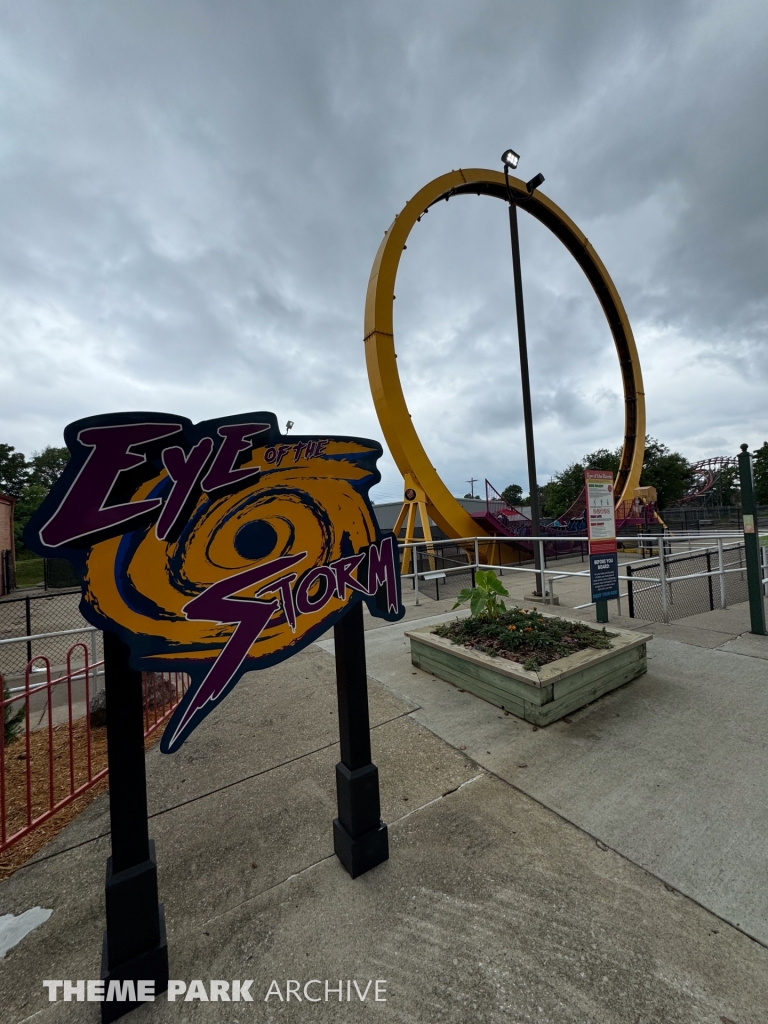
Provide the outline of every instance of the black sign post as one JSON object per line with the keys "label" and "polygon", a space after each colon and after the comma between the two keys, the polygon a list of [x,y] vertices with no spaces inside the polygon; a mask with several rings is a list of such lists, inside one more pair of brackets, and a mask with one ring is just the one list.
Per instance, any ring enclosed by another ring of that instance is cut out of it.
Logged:
{"label": "black sign post", "polygon": [[378,769],[371,761],[371,754],[363,612],[362,603],[356,603],[335,623],[334,632],[341,760],[336,766],[338,816],[333,823],[335,853],[351,876],[355,878],[386,860],[389,856],[387,827],[381,820]]}
{"label": "black sign post", "polygon": [[766,635],[766,624],[759,550],[759,526],[754,491],[752,456],[748,450],[748,445],[742,443],[738,461],[740,480],[746,566],[750,611],[751,633],[759,635]]}
{"label": "black sign post", "polygon": [[[154,845],[148,834],[142,686],[141,673],[130,668],[128,647],[113,632],[104,632],[105,673],[111,838],[112,855],[107,862],[106,887],[106,930],[103,943],[101,976],[105,983],[105,997],[109,991],[110,982],[132,982],[135,993],[139,981],[154,982],[154,994],[168,990],[168,959],[163,908],[158,902],[157,869]],[[102,1004],[102,1024],[108,1024],[140,1005],[140,1001],[106,999]]]}

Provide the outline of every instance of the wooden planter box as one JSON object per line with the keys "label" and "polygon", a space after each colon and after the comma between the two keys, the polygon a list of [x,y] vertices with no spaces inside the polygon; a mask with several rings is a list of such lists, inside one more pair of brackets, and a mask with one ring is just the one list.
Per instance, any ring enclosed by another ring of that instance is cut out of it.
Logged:
{"label": "wooden planter box", "polygon": [[419,668],[451,683],[533,724],[545,726],[590,703],[602,695],[632,680],[647,671],[646,644],[652,635],[616,628],[608,624],[607,632],[616,633],[610,650],[586,649],[545,665],[537,672],[526,670],[520,664],[501,657],[495,657],[455,644],[451,640],[434,635],[435,625],[413,629],[404,634],[410,638],[412,663]]}

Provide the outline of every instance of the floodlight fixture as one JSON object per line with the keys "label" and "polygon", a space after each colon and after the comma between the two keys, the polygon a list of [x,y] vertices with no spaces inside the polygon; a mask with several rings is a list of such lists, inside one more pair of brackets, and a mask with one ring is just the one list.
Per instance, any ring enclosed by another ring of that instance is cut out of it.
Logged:
{"label": "floodlight fixture", "polygon": [[534,190],[544,183],[545,179],[543,174],[539,173],[526,183],[526,187],[529,194],[532,194]]}
{"label": "floodlight fixture", "polygon": [[286,433],[288,433],[294,426],[294,422],[290,420],[288,420],[286,424]]}
{"label": "floodlight fixture", "polygon": [[507,149],[502,155],[501,159],[506,168],[510,168],[514,170],[518,165],[521,156],[511,149]]}

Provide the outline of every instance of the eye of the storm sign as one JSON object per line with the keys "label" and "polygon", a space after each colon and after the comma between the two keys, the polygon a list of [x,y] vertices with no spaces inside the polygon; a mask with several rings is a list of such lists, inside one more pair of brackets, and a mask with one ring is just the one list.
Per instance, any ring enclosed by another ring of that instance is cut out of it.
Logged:
{"label": "eye of the storm sign", "polygon": [[145,670],[180,670],[189,673],[193,682],[166,729],[160,749],[174,751],[208,712],[229,692],[244,672],[280,661],[306,646],[332,625],[354,601],[366,600],[372,614],[394,621],[402,616],[396,545],[393,536],[380,534],[368,497],[369,488],[381,479],[376,466],[382,448],[374,441],[348,437],[281,436],[274,414],[260,412],[200,422],[158,413],[111,414],[77,421],[66,428],[65,438],[72,460],[25,532],[26,544],[39,554],[70,559],[83,581],[82,613],[95,627],[116,632],[130,645],[133,667]]}

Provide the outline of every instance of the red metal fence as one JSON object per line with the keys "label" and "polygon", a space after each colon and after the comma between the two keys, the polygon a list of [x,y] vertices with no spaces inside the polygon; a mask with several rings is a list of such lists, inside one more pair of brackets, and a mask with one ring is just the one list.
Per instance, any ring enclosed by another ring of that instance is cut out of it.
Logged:
{"label": "red metal fence", "polygon": [[[0,855],[94,786],[107,775],[106,758],[106,729],[101,727],[98,707],[91,709],[91,696],[99,691],[98,678],[104,661],[90,662],[86,643],[76,643],[67,652],[65,673],[53,680],[49,658],[42,656],[34,657],[26,666],[23,686],[8,690],[1,680],[3,726],[0,730]],[[149,736],[166,722],[189,685],[189,678],[181,672],[143,673],[145,737]]]}

